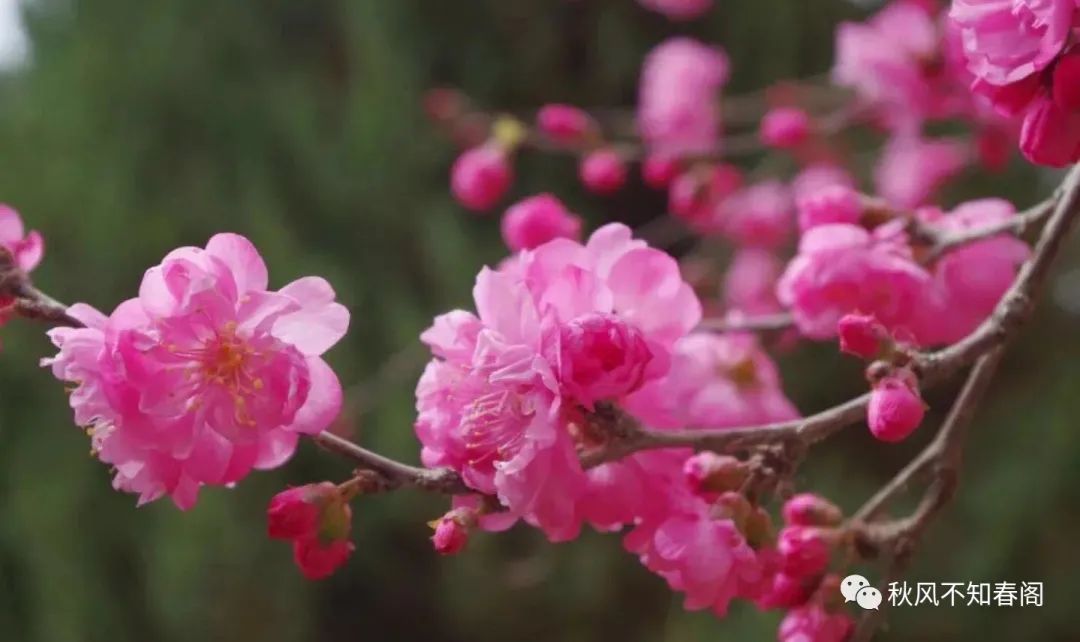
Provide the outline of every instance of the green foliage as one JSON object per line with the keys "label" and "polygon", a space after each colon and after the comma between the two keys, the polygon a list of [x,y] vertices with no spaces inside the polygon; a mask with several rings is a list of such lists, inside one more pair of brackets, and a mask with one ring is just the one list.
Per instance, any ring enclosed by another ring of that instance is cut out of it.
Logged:
{"label": "green foliage", "polygon": [[[631,102],[640,58],[657,40],[682,31],[625,0],[396,0],[265,0],[261,2],[40,0],[29,5],[35,63],[0,84],[0,198],[15,205],[49,240],[49,257],[35,277],[53,295],[109,308],[134,292],[142,271],[175,245],[200,244],[223,228],[248,234],[266,254],[276,284],[310,273],[326,275],[353,312],[353,330],[329,358],[347,383],[369,378],[387,357],[412,343],[433,313],[466,303],[477,266],[500,258],[496,222],[461,212],[447,195],[446,173],[454,151],[426,125],[418,104],[422,90],[440,81],[459,85],[488,104],[521,110],[551,99],[601,106]],[[777,618],[740,605],[723,623],[705,614],[686,614],[663,584],[622,551],[617,536],[589,535],[570,545],[550,546],[531,530],[475,539],[466,555],[439,561],[430,550],[425,522],[443,511],[443,500],[406,493],[362,500],[355,519],[357,554],[344,572],[323,583],[307,583],[293,570],[286,546],[265,538],[263,511],[268,498],[285,484],[345,477],[349,466],[306,448],[284,471],[253,476],[234,490],[210,489],[187,515],[162,502],[136,510],[133,497],[111,491],[106,470],[86,454],[87,441],[72,427],[61,387],[35,364],[50,348],[38,328],[17,322],[5,328],[0,391],[0,639],[21,642],[456,640],[772,640]],[[1075,616],[1068,602],[1080,589],[1074,567],[1080,454],[1077,425],[1075,320],[1050,302],[1012,355],[975,429],[960,499],[934,529],[910,577],[926,581],[1045,580],[1048,605],[1041,609],[910,609],[894,611],[892,639],[1071,639]],[[832,25],[854,12],[846,3],[720,0],[714,14],[685,31],[724,44],[735,62],[734,91],[753,89],[785,76],[819,73],[829,67]],[[799,482],[827,490],[851,510],[915,451],[917,443],[884,449],[856,427],[816,451]],[[663,199],[639,188],[607,202],[589,198],[574,183],[571,161],[545,158],[522,162],[516,194],[556,190],[595,224],[612,219],[642,222],[662,211]],[[819,345],[785,358],[793,395],[806,412],[835,402],[860,389],[858,368]],[[356,433],[366,444],[411,461],[417,454],[411,430],[414,371],[371,398]],[[1006,186],[1023,203],[1041,191],[1026,173]],[[1005,183],[999,179],[972,186],[972,194],[998,191]]]}

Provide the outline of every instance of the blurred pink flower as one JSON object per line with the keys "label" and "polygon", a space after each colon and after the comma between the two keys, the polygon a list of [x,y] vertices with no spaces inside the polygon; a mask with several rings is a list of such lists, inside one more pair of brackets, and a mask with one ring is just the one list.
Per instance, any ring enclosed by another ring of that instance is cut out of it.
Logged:
{"label": "blurred pink flower", "polygon": [[910,208],[925,204],[943,184],[962,170],[970,159],[965,145],[957,141],[939,139],[934,141],[920,136],[902,134],[893,137],[886,146],[875,169],[874,177],[878,193],[896,207]]}
{"label": "blurred pink flower", "polygon": [[821,604],[811,602],[799,608],[789,611],[780,624],[778,635],[778,642],[844,642],[854,628],[854,621],[844,610],[833,613],[827,612]]}
{"label": "blurred pink flower", "polygon": [[[955,342],[968,334],[989,316],[1015,278],[1018,267],[1030,256],[1030,250],[1024,242],[1006,233],[960,246],[944,254],[933,266],[933,279],[919,308],[921,320],[916,332],[922,344],[942,344]],[[923,208],[916,213],[923,223],[944,233],[956,233],[983,228],[1006,221],[1016,214],[1013,204],[1003,200],[990,198],[966,202],[947,214],[936,208]]]}
{"label": "blurred pink flower", "polygon": [[682,21],[695,18],[703,14],[711,8],[713,0],[639,0],[640,4],[644,7],[662,14],[674,21]]}
{"label": "blurred pink flower", "polygon": [[336,418],[341,408],[341,388],[336,375],[319,356],[343,337],[349,323],[348,309],[334,302],[335,292],[325,280],[315,277],[300,278],[277,292],[267,290],[267,269],[259,254],[247,239],[230,233],[213,236],[205,249],[186,247],[174,251],[145,275],[137,298],[124,302],[108,317],[85,305],[74,305],[68,312],[88,327],[53,329],[49,335],[60,350],[56,357],[43,360],[57,378],[78,384],[70,399],[77,423],[88,428],[96,455],[115,469],[114,488],[139,494],[140,505],[168,494],[182,510],[194,505],[200,485],[231,485],[256,468],[275,468],[293,455],[299,434],[318,434]]}
{"label": "blurred pink flower", "polygon": [[685,37],[668,39],[652,50],[644,61],[639,88],[638,125],[641,135],[651,151],[670,156],[676,156],[713,150],[718,146],[720,133],[720,114],[719,109],[720,91],[728,78],[729,59],[720,49],[707,46]]}
{"label": "blurred pink flower", "polygon": [[930,280],[930,275],[912,260],[910,248],[902,231],[902,221],[899,225],[887,224],[878,228],[872,233],[859,226],[847,224],[829,224],[812,228],[803,235],[797,256],[789,263],[779,282],[777,291],[781,303],[790,308],[800,331],[810,338],[823,339],[835,336],[839,319],[849,312],[871,313],[889,329],[910,328],[915,321],[918,305]]}
{"label": "blurred pink flower", "polygon": [[992,84],[1002,86],[1021,80],[1046,68],[1061,51],[1074,29],[1077,6],[1075,0],[954,0],[949,16],[960,29],[964,48],[972,74]]}
{"label": "blurred pink flower", "polygon": [[25,272],[30,272],[40,263],[44,253],[44,239],[36,230],[26,233],[22,220],[17,211],[7,205],[0,204],[0,245],[12,254],[15,266]]}

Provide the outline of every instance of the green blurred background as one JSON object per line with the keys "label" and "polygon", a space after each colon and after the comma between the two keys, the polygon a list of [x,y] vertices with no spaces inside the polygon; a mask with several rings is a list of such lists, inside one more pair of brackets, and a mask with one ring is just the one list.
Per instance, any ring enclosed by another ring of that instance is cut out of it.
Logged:
{"label": "green blurred background", "polygon": [[[36,0],[23,8],[33,48],[29,65],[0,77],[0,195],[48,237],[48,255],[35,280],[55,296],[108,308],[134,293],[143,270],[176,245],[203,243],[215,231],[232,230],[250,236],[266,255],[276,285],[306,274],[326,275],[353,312],[352,332],[329,356],[344,383],[368,381],[382,371],[384,386],[355,388],[349,427],[365,444],[412,462],[418,454],[411,428],[417,334],[436,312],[467,303],[478,266],[501,258],[496,219],[464,213],[447,195],[447,170],[455,152],[426,122],[419,102],[426,87],[449,82],[488,104],[523,110],[551,99],[589,105],[631,104],[642,54],[666,36],[685,32],[725,46],[736,64],[731,92],[755,89],[780,78],[820,73],[830,66],[833,26],[866,11],[841,0],[721,0],[707,19],[678,27],[626,0],[299,0],[146,2],[135,0]],[[501,536],[476,536],[465,555],[441,560],[430,550],[426,521],[442,513],[446,501],[407,492],[363,500],[356,505],[354,558],[343,571],[324,583],[306,583],[292,567],[288,547],[264,537],[264,506],[282,485],[346,476],[348,466],[307,446],[280,472],[254,475],[234,490],[207,489],[195,509],[184,515],[164,500],[136,511],[134,497],[111,491],[106,469],[87,455],[88,442],[72,424],[62,389],[36,362],[51,349],[39,328],[16,322],[4,328],[0,375],[0,640],[18,642],[337,641],[682,641],[774,639],[778,617],[739,604],[727,620],[684,612],[664,584],[622,551],[618,537],[587,534],[575,543],[552,547],[526,528]],[[1044,608],[896,608],[883,640],[1074,640],[1080,564],[1076,546],[1080,473],[1077,316],[1080,312],[1080,271],[1066,265],[1036,321],[1011,353],[973,432],[960,498],[934,526],[907,579],[923,581],[1044,581]],[[929,428],[902,446],[884,448],[856,427],[817,449],[799,477],[801,487],[824,490],[851,511],[930,437]],[[590,198],[576,185],[572,160],[530,156],[519,162],[514,197],[552,189],[593,225],[615,219],[641,224],[663,212],[663,198],[636,185],[614,199]],[[806,346],[781,358],[791,395],[805,413],[842,400],[861,389],[859,367],[829,346]],[[1001,193],[1031,203],[1054,181],[1017,164],[1006,176],[972,176],[946,198]],[[928,399],[939,410],[953,391],[943,389]]]}

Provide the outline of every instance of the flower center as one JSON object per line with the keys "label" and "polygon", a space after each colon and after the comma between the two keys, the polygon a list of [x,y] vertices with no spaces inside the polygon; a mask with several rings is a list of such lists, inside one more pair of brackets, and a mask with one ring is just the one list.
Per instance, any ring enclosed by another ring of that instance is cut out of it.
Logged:
{"label": "flower center", "polygon": [[[256,349],[249,341],[237,334],[236,322],[228,322],[211,338],[198,347],[190,349],[183,349],[173,345],[168,346],[169,351],[179,356],[188,358],[192,362],[188,370],[188,378],[200,387],[213,386],[225,393],[232,402],[234,418],[239,425],[251,427],[256,425],[248,406],[249,398],[264,388],[264,381],[254,371],[264,360],[264,352]],[[194,406],[198,407],[199,401],[194,400]]]}
{"label": "flower center", "polygon": [[519,396],[510,390],[499,390],[479,396],[464,408],[462,423],[462,429],[465,439],[466,454],[470,467],[482,464],[492,465],[496,462],[510,459],[518,452],[524,441],[523,433],[529,416],[523,410]]}

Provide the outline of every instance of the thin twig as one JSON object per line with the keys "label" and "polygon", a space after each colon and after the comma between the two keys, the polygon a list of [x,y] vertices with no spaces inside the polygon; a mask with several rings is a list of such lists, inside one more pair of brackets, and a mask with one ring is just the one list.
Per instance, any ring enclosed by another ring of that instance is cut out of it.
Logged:
{"label": "thin twig", "polygon": [[721,333],[783,330],[794,326],[794,318],[789,311],[776,314],[727,319],[721,318],[704,319],[699,325],[697,329]]}

